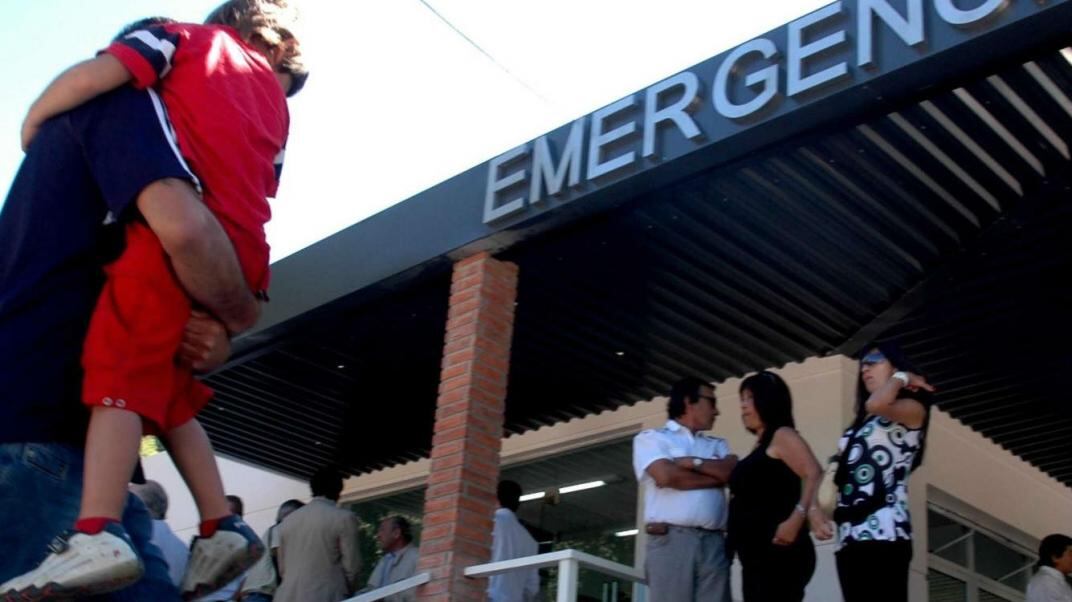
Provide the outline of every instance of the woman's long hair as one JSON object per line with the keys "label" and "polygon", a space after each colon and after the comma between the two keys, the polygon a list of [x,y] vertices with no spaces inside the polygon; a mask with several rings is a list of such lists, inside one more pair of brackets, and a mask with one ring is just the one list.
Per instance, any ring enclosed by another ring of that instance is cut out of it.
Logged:
{"label": "woman's long hair", "polygon": [[[856,358],[861,359],[872,349],[877,349],[890,363],[896,371],[904,371],[919,374],[914,364],[903,352],[899,345],[891,341],[872,343],[863,347]],[[927,390],[911,391],[906,388],[901,388],[897,396],[898,399],[914,399],[923,405],[926,412],[924,421],[920,429],[920,448],[914,459],[912,467],[913,472],[922,463],[926,447],[926,438],[929,427],[933,397]],[[858,370],[855,409],[856,413],[853,428],[858,429],[868,417],[865,405],[871,394],[867,390],[863,381],[862,370]]]}
{"label": "woman's long hair", "polygon": [[790,392],[784,380],[772,372],[762,371],[744,379],[739,388],[739,392],[750,391],[752,395],[755,411],[764,425],[764,433],[757,445],[761,446],[767,444],[780,427],[787,426],[795,428],[795,424],[792,412],[792,401]]}

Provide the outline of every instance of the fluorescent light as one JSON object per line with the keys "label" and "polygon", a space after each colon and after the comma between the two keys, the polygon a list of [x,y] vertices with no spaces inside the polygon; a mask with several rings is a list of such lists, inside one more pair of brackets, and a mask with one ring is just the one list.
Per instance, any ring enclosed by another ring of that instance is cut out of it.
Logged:
{"label": "fluorescent light", "polygon": [[563,487],[558,491],[563,494],[586,490],[600,487],[606,485],[606,482],[602,480],[594,481]]}
{"label": "fluorescent light", "polygon": [[625,530],[616,532],[614,535],[618,537],[625,537],[636,536],[638,533],[638,529],[634,528],[634,529]]}
{"label": "fluorescent light", "polygon": [[[562,487],[558,491],[559,494],[565,494],[601,487],[607,484],[605,480],[598,480]],[[520,496],[519,501],[523,502],[541,499],[546,496],[546,491],[538,491]]]}

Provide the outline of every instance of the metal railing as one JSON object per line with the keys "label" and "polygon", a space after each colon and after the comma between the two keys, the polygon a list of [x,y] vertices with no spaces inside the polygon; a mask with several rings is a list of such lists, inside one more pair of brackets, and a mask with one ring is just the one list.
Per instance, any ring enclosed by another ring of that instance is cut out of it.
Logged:
{"label": "metal railing", "polygon": [[383,599],[388,596],[396,594],[412,589],[429,582],[431,577],[430,573],[424,572],[405,579],[356,596],[345,600],[342,602],[372,602]]}
{"label": "metal railing", "polygon": [[515,559],[478,565],[466,568],[464,572],[466,577],[487,577],[515,569],[526,568],[541,568],[558,566],[557,585],[557,602],[575,602],[577,598],[580,568],[586,568],[608,576],[638,584],[641,593],[639,597],[642,600],[646,591],[643,572],[633,567],[611,561],[573,549],[570,549]]}

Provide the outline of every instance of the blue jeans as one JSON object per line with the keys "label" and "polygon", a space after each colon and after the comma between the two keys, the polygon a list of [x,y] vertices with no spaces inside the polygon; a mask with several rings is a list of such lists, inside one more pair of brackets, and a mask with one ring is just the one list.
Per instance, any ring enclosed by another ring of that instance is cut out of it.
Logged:
{"label": "blue jeans", "polygon": [[273,598],[271,595],[259,592],[251,592],[242,595],[240,598],[241,602],[272,602]]}
{"label": "blue jeans", "polygon": [[[0,443],[0,518],[0,583],[35,568],[49,554],[48,545],[53,537],[72,527],[79,511],[83,473],[83,449],[58,443]],[[157,602],[177,602],[180,598],[168,575],[167,565],[160,550],[150,543],[152,524],[147,510],[137,497],[129,495],[122,519],[123,523],[145,565],[145,576],[135,584],[119,592],[93,599],[102,602],[131,602],[142,600]]]}

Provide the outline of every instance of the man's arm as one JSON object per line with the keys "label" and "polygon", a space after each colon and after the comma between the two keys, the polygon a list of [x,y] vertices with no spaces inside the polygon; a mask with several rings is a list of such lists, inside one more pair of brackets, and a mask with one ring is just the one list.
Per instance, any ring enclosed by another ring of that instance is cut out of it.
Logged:
{"label": "man's arm", "polygon": [[77,64],[60,74],[44,91],[32,105],[23,123],[21,135],[23,151],[27,149],[40,126],[48,119],[78,106],[104,93],[124,85],[132,79],[132,75],[117,58],[109,54],[104,54]]}
{"label": "man's arm", "polygon": [[137,207],[163,246],[181,284],[194,301],[203,306],[223,323],[231,335],[250,329],[259,318],[260,310],[259,304],[246,282],[231,243],[216,219],[203,203],[189,183],[178,179],[162,179],[151,184],[142,191],[137,200]]}
{"label": "man's arm", "polygon": [[356,590],[358,585],[357,581],[361,566],[361,558],[359,546],[359,526],[357,516],[352,514],[344,519],[342,532],[340,536],[340,551],[342,568],[346,578],[349,592]]}
{"label": "man's arm", "polygon": [[646,468],[646,472],[653,478],[657,487],[681,490],[688,490],[714,488],[722,486],[725,482],[715,477],[700,473],[677,465],[669,460],[660,459],[653,462]]}
{"label": "man's arm", "polygon": [[738,461],[737,456],[732,454],[724,457],[715,459],[707,458],[701,458],[702,463],[698,466],[693,463],[694,458],[690,457],[679,458],[675,460],[675,465],[682,468],[713,478],[718,482],[718,486],[723,486],[728,484],[730,476]]}

